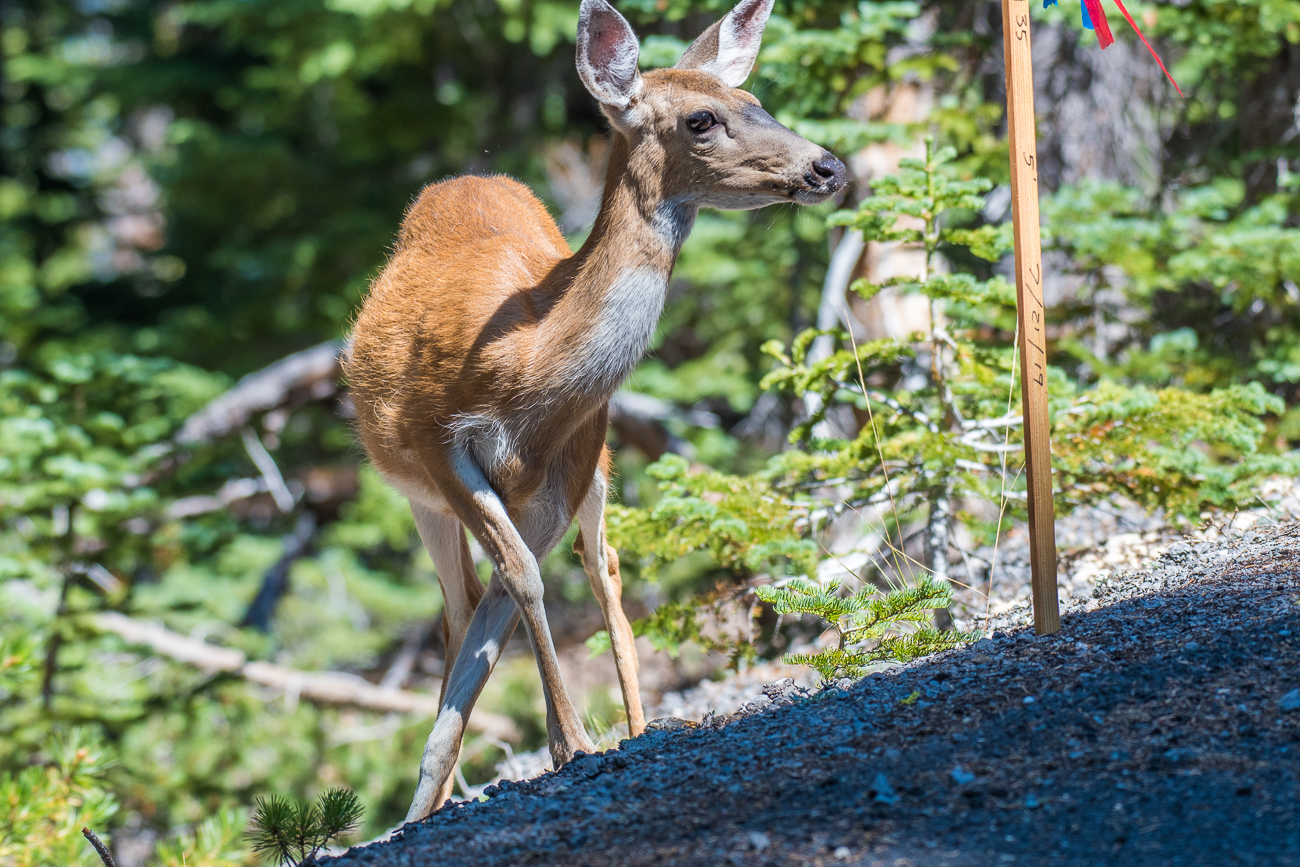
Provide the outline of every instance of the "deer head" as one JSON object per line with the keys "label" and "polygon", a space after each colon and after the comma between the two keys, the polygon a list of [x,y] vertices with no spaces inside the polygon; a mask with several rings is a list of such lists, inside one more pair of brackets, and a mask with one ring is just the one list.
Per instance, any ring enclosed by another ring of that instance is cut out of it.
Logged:
{"label": "deer head", "polygon": [[638,40],[626,20],[605,0],[586,0],[581,4],[576,64],[583,82],[629,147],[628,172],[640,175],[649,195],[688,206],[743,210],[783,202],[814,204],[827,200],[845,186],[845,167],[836,157],[777,122],[750,93],[739,89],[752,69],[774,0],[744,0],[695,40],[674,68],[638,72]]}

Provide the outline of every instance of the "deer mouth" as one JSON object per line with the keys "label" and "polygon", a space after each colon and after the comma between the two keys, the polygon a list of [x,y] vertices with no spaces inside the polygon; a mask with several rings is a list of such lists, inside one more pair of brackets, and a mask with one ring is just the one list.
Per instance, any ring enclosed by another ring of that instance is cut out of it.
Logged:
{"label": "deer mouth", "polygon": [[842,186],[834,189],[798,188],[791,191],[790,198],[794,203],[802,205],[814,205],[823,203],[831,199]]}

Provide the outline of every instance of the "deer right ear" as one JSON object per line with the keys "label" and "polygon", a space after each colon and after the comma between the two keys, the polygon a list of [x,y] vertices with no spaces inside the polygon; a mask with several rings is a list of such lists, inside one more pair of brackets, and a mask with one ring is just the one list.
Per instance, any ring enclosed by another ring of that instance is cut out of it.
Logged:
{"label": "deer right ear", "polygon": [[582,80],[589,92],[603,104],[624,110],[640,90],[642,83],[638,68],[639,47],[637,38],[626,20],[605,0],[583,0],[580,9],[577,36],[577,69]]}

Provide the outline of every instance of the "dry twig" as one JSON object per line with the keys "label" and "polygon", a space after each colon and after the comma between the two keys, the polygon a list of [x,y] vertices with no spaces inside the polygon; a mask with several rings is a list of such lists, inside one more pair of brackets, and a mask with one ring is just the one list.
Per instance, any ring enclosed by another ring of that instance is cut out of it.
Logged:
{"label": "dry twig", "polygon": [[83,826],[82,833],[95,849],[105,867],[116,867],[114,860],[106,846],[103,843],[88,827]]}

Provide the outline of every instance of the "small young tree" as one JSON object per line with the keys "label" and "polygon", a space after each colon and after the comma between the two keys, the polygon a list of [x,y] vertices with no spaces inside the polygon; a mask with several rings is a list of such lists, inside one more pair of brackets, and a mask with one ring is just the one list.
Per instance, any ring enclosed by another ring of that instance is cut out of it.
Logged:
{"label": "small young tree", "polygon": [[[951,602],[951,588],[926,575],[914,586],[901,587],[883,595],[870,584],[853,594],[845,595],[838,587],[829,590],[810,580],[795,579],[783,587],[757,587],[756,595],[783,614],[811,614],[829,622],[839,635],[837,646],[813,653],[787,655],[786,662],[814,667],[825,680],[862,677],[872,663],[891,661],[904,662],[954,647],[978,637],[978,633],[936,630],[930,623],[933,611],[946,609]],[[910,632],[898,630],[904,624],[912,625]]]}
{"label": "small young tree", "polygon": [[[921,333],[858,343],[845,331],[806,330],[787,347],[771,341],[765,348],[778,362],[763,384],[806,399],[815,410],[791,433],[793,448],[774,458],[763,472],[747,478],[689,473],[682,461],[664,462],[657,472],[666,494],[651,510],[617,512],[610,525],[617,539],[653,564],[699,550],[709,551],[719,567],[741,572],[742,586],[776,584],[757,593],[783,613],[816,613],[842,634],[838,647],[796,659],[833,674],[859,673],[868,662],[885,658],[905,659],[950,646],[965,637],[916,628],[924,610],[947,608],[954,548],[966,558],[968,579],[975,577],[968,550],[958,549],[955,528],[964,523],[976,539],[993,541],[1011,518],[1024,518],[1025,495],[1016,366],[1014,288],[991,269],[1010,249],[1006,227],[974,224],[991,182],[957,175],[954,150],[927,141],[925,159],[903,160],[900,174],[875,180],[874,193],[855,210],[834,214],[830,222],[862,232],[866,240],[914,245],[925,252],[922,272],[873,284],[861,279],[850,288],[866,300],[888,287],[929,298],[929,325]],[[1282,402],[1253,383],[1200,392],[1103,379],[1093,387],[1055,368],[1049,371],[1057,510],[1122,496],[1150,509],[1197,517],[1203,509],[1251,502],[1255,485],[1267,475],[1295,469],[1295,460],[1258,453],[1266,414],[1281,412]],[[831,522],[851,511],[878,525],[863,542],[873,567],[858,578],[887,584],[894,592],[877,597],[874,586],[853,594],[815,582],[819,564],[832,556],[816,542]],[[860,429],[845,439],[826,436],[821,422],[839,407],[861,420]],[[812,353],[812,346],[823,335],[840,342],[837,352]],[[694,613],[679,620],[681,638],[701,631]],[[922,562],[911,558],[908,545],[919,535],[923,540]],[[951,623],[941,612],[936,625]]]}
{"label": "small young tree", "polygon": [[[848,506],[860,508],[887,496],[898,523],[915,514],[924,514],[924,570],[939,583],[950,579],[949,556],[957,504],[969,496],[997,499],[1005,473],[1004,455],[1014,447],[992,441],[999,431],[1009,431],[1013,356],[1011,342],[998,339],[1014,319],[1014,288],[999,276],[985,279],[945,269],[940,248],[958,245],[993,262],[1007,251],[1007,234],[992,225],[973,230],[959,228],[944,217],[980,211],[991,183],[984,179],[956,179],[942,169],[957,156],[952,147],[936,151],[933,139],[927,137],[925,160],[904,159],[899,174],[879,179],[857,210],[833,214],[831,223],[861,232],[865,240],[912,245],[925,251],[921,274],[893,277],[875,285],[860,279],[851,288],[866,301],[887,287],[929,298],[929,327],[926,333],[847,346],[824,360],[811,361],[807,352],[817,332],[805,332],[789,351],[772,344],[768,350],[782,365],[767,378],[766,385],[801,394],[816,393],[815,410],[794,432],[808,447],[801,472],[846,479]],[[867,412],[868,423],[851,443],[813,443],[811,434],[830,408],[848,402]],[[871,388],[871,381],[893,382],[893,389]]]}
{"label": "small young tree", "polygon": [[241,867],[250,860],[243,832],[248,824],[248,813],[246,809],[229,808],[220,810],[201,821],[191,834],[186,834],[159,844],[156,855],[159,867]]}
{"label": "small young tree", "polygon": [[315,802],[294,802],[280,796],[257,799],[249,836],[255,852],[269,856],[277,864],[299,865],[313,861],[320,850],[347,835],[361,820],[363,809],[357,796],[349,790],[336,788],[322,793]]}

